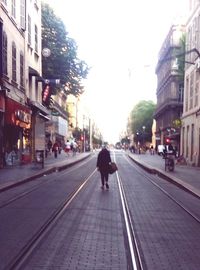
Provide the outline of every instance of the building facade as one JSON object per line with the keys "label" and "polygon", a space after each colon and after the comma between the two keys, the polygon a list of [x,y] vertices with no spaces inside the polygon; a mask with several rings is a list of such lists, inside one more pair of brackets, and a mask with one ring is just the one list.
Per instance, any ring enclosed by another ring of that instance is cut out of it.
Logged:
{"label": "building facade", "polygon": [[47,146],[49,139],[52,143],[57,142],[58,142],[61,147],[64,148],[67,139],[68,131],[68,116],[66,108],[67,107],[66,102],[67,104],[67,95],[64,91],[59,89],[55,95],[52,95],[51,113],[50,117],[49,115],[50,120],[46,122],[45,127],[45,132],[46,144]]}
{"label": "building facade", "polygon": [[185,69],[185,81],[184,102],[182,119],[181,138],[181,153],[184,157],[189,165],[200,166],[200,51],[200,1],[190,1],[190,10],[188,20],[186,26],[186,62]]}
{"label": "building facade", "polygon": [[42,75],[41,64],[41,5],[40,1],[32,0],[22,0],[18,1],[2,0],[0,2],[0,68],[0,150],[0,166],[9,165],[16,163],[26,163],[31,161],[34,157],[36,149],[44,149],[45,141],[44,129],[46,120],[48,120],[48,111],[41,103],[42,81],[37,79]]}
{"label": "building facade", "polygon": [[157,106],[155,112],[154,117],[156,121],[156,130],[155,134],[156,142],[156,147],[160,144],[166,144],[166,140],[170,140],[173,145],[180,151],[180,126],[182,113],[183,109],[183,97],[184,81],[184,77],[180,70],[177,60],[174,56],[182,52],[182,39],[185,33],[185,26],[178,24],[172,26],[163,44],[159,53],[158,63],[156,68],[157,82]]}

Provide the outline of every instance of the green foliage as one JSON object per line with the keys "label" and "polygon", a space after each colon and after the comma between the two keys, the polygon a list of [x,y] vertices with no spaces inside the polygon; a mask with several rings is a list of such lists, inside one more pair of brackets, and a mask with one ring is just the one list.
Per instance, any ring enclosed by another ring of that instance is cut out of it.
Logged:
{"label": "green foliage", "polygon": [[[152,132],[153,116],[155,109],[156,106],[153,101],[148,101],[142,100],[144,101],[141,101],[137,104],[136,105],[131,112],[131,129],[133,134],[136,134],[137,132],[141,134],[144,132],[145,132],[145,138],[147,141],[151,141]],[[145,129],[142,128],[145,127]]]}
{"label": "green foliage", "polygon": [[185,54],[186,40],[186,36],[184,33],[180,40],[180,49],[179,53],[184,55],[178,57],[178,61],[179,73],[180,80],[183,82],[184,81],[185,67]]}
{"label": "green foliage", "polygon": [[61,19],[56,16],[55,15],[53,10],[48,4],[42,3],[42,48],[49,48],[51,51],[51,55],[48,57],[43,57],[42,65],[43,75],[44,78],[53,79],[60,79],[62,85],[67,85],[67,92],[72,94],[76,96],[83,93],[83,87],[81,84],[82,79],[86,79],[89,69],[86,63],[77,57],[77,46],[75,40],[69,37],[64,24]]}

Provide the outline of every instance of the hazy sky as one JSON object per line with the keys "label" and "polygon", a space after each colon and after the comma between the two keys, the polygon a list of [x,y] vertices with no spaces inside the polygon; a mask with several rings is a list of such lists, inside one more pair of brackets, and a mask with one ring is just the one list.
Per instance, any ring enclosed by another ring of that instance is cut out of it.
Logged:
{"label": "hazy sky", "polygon": [[180,12],[185,13],[186,5],[189,0],[170,0],[166,1],[160,0],[145,0],[141,1],[133,0],[46,0],[55,11],[55,14],[61,18],[65,24],[70,37],[76,39],[80,59],[85,60],[87,64],[92,68],[85,84],[85,99],[90,109],[92,116],[97,123],[103,134],[106,140],[115,142],[118,141],[120,132],[126,125],[128,116],[130,111],[138,101],[150,99],[156,101],[156,83],[155,68],[158,53],[166,35],[167,34],[174,19],[177,18]]}

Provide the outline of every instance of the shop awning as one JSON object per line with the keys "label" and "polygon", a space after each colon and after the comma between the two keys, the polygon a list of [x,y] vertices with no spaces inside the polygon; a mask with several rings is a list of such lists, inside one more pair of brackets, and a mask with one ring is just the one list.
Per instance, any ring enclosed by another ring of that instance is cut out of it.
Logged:
{"label": "shop awning", "polygon": [[29,103],[43,114],[46,115],[50,115],[50,114],[49,110],[40,103],[36,101],[33,101],[29,100]]}
{"label": "shop awning", "polygon": [[41,113],[39,113],[39,116],[45,120],[45,121],[49,121],[51,119],[49,117]]}
{"label": "shop awning", "polygon": [[36,76],[34,77],[40,76],[39,72],[33,68],[29,66],[29,75],[32,76]]}

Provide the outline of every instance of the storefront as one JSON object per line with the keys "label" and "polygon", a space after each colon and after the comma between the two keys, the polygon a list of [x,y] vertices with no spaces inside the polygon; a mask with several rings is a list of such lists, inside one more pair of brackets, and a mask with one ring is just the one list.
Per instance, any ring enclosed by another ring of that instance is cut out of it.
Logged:
{"label": "storefront", "polygon": [[45,107],[40,103],[36,101],[33,101],[29,100],[28,103],[32,110],[32,155],[32,160],[35,160],[36,158],[36,152],[39,151],[45,151],[45,123],[49,121],[50,120],[49,116],[49,112],[47,108]]}
{"label": "storefront", "polygon": [[22,164],[27,163],[31,161],[31,117],[32,111],[27,107],[9,98],[6,98],[5,102],[6,112],[5,110],[4,131],[4,139],[5,155],[6,165]]}
{"label": "storefront", "polygon": [[51,122],[50,120],[47,124],[46,122],[46,142],[47,144],[50,139],[54,144],[54,142],[58,142],[62,149],[63,147],[64,149],[65,145],[67,136],[68,124],[66,119],[64,119],[60,116],[51,116]]}

